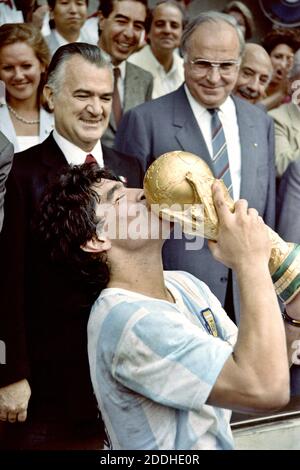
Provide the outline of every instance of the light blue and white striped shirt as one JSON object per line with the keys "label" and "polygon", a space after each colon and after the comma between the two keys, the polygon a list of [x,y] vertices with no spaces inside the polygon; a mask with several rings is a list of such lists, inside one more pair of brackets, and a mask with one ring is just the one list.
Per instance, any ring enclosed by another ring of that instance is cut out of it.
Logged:
{"label": "light blue and white striped shirt", "polygon": [[[186,272],[165,272],[166,285],[176,299],[175,303],[152,298],[123,289],[109,288],[103,290],[93,307],[88,326],[88,347],[91,376],[94,389],[111,444],[113,449],[176,449],[181,450],[214,449],[233,449],[233,442],[229,421],[232,412],[205,404],[224,364],[231,354],[236,340],[237,328],[226,315],[219,302],[204,283]],[[218,338],[210,334],[204,313],[207,309],[212,312],[218,332]]]}

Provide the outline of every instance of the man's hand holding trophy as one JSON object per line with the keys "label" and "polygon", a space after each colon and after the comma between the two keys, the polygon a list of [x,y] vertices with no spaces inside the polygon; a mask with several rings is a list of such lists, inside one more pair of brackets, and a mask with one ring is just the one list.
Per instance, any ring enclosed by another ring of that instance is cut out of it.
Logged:
{"label": "man's hand holding trophy", "polygon": [[[185,233],[204,237],[213,240],[218,240],[218,218],[212,198],[212,186],[215,179],[208,165],[199,157],[188,152],[178,151],[172,151],[161,156],[153,162],[147,171],[144,181],[145,196],[154,211],[158,212],[161,217],[179,223]],[[269,262],[269,268],[277,295],[286,305],[300,292],[300,245],[286,242],[280,238],[278,234],[268,227],[268,231],[272,246],[271,254]],[[235,204],[229,195],[225,184],[221,181],[226,202],[230,210],[234,212]]]}

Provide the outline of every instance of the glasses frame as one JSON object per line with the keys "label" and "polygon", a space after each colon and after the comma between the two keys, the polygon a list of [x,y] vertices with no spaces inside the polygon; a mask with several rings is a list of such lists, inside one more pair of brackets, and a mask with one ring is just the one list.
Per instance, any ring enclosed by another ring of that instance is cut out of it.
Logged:
{"label": "glasses frame", "polygon": [[[241,63],[241,58],[237,59],[224,60],[220,61],[212,61],[205,59],[200,58],[196,58],[192,60],[188,60],[188,63],[193,66],[197,66],[196,62],[199,61],[203,62],[208,65],[207,66],[207,70],[203,68],[203,75],[214,68],[218,68],[220,76],[221,75],[229,75],[233,73],[234,69],[226,71],[222,70],[221,67],[223,64],[239,66]],[[196,73],[198,73],[199,75],[200,70],[196,70],[194,69]]]}

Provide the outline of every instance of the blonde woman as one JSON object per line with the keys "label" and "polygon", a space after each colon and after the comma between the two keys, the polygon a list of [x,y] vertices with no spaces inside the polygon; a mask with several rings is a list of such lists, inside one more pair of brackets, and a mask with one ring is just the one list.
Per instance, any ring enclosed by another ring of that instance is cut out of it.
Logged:
{"label": "blonde woman", "polygon": [[47,69],[50,57],[48,48],[40,32],[33,25],[20,23],[6,24],[0,27],[0,79],[4,84],[5,94],[4,99],[0,107],[0,129],[7,138],[13,143],[15,152],[24,150],[43,141],[52,130],[54,122],[53,115],[44,108],[42,93]]}

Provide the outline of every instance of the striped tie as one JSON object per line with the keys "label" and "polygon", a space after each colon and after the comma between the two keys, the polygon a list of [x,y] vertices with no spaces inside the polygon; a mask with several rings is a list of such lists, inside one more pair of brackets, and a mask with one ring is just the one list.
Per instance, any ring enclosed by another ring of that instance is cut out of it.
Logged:
{"label": "striped tie", "polygon": [[112,105],[112,110],[114,115],[116,126],[117,128],[119,124],[122,117],[122,108],[120,96],[118,88],[118,82],[121,76],[121,73],[120,68],[116,67],[113,68],[114,80],[113,98]]}
{"label": "striped tie", "polygon": [[212,163],[214,174],[217,179],[222,179],[227,187],[232,198],[233,196],[233,192],[232,183],[229,164],[226,141],[222,124],[219,118],[218,114],[219,108],[213,109],[208,109],[211,115],[211,126],[212,144],[213,150]]}

